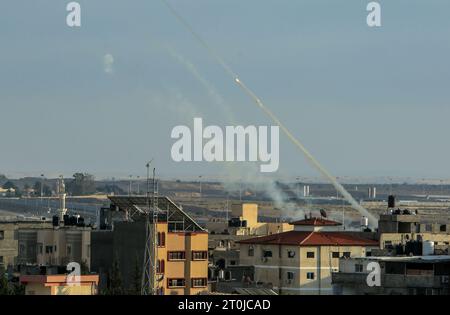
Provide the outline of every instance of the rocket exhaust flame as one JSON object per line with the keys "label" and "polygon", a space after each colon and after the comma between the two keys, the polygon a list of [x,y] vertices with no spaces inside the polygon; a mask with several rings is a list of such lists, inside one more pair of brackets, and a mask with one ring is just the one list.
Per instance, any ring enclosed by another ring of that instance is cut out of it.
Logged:
{"label": "rocket exhaust flame", "polygon": [[194,31],[187,21],[183,19],[173,7],[165,0],[161,0],[175,17],[212,56],[221,66],[224,70],[236,83],[256,104],[276,125],[278,125],[291,142],[301,151],[310,162],[324,177],[328,179],[335,188],[353,208],[359,212],[364,216],[368,218],[370,226],[377,227],[377,219],[366,209],[359,204],[336,179],[333,175],[326,170],[313,156],[306,148],[272,112],[264,104],[252,90],[250,90],[238,76],[218,54]]}

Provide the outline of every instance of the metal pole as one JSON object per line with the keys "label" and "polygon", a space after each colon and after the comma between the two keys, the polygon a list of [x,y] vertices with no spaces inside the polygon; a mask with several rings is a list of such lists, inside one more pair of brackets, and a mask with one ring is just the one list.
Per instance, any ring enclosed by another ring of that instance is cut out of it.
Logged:
{"label": "metal pole", "polygon": [[137,195],[140,195],[140,181],[139,183],[140,179],[140,176],[137,176]]}
{"label": "metal pole", "polygon": [[129,175],[130,180],[129,183],[129,196],[131,196],[132,186],[132,175]]}
{"label": "metal pole", "polygon": [[42,211],[43,205],[43,188],[44,178],[44,174],[41,174],[41,183],[40,187],[41,185],[40,189],[41,187],[40,198],[40,209],[41,207],[40,211]]}
{"label": "metal pole", "polygon": [[112,194],[115,195],[115,177],[112,177]]}

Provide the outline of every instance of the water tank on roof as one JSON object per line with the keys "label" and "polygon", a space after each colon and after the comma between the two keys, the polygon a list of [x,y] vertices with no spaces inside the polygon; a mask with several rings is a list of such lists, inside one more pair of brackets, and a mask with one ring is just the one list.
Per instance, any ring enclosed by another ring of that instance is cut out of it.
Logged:
{"label": "water tank on roof", "polygon": [[367,217],[363,216],[361,219],[361,227],[368,227],[369,223],[369,221]]}
{"label": "water tank on roof", "polygon": [[52,225],[55,226],[59,226],[59,216],[56,215],[52,217]]}
{"label": "water tank on roof", "polygon": [[426,256],[430,255],[434,255],[434,249],[435,245],[433,241],[423,241],[422,254],[422,255]]}
{"label": "water tank on roof", "polygon": [[389,195],[388,198],[388,208],[395,208],[395,196],[393,195]]}

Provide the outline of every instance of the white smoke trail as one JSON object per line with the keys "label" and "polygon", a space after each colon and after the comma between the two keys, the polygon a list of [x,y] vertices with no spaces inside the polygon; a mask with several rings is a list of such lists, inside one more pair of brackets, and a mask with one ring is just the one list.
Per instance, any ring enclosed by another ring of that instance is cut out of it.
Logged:
{"label": "white smoke trail", "polygon": [[[224,181],[224,188],[228,191],[238,191],[242,187],[235,181],[244,179],[248,182],[261,185],[266,194],[272,199],[275,207],[280,209],[283,217],[298,217],[303,214],[298,212],[301,210],[294,204],[286,201],[287,197],[277,186],[274,179],[267,176],[265,177],[261,176],[259,170],[253,165],[234,163],[224,163],[227,175],[233,177],[233,182]],[[208,92],[209,95],[223,113],[229,123],[237,124],[237,120],[222,96],[218,93],[213,85],[205,78],[202,75],[197,68],[192,62],[169,46],[165,45],[160,45],[165,47],[169,54],[173,58],[187,69],[187,71],[195,77]]]}
{"label": "white smoke trail", "polygon": [[258,106],[273,122],[279,126],[287,137],[306,157],[310,162],[324,177],[328,179],[335,188],[352,206],[355,209],[368,218],[370,226],[377,227],[378,222],[376,218],[356,201],[336,179],[333,175],[326,170],[312,155],[300,141],[294,137],[287,127],[284,126],[281,122],[264,104],[253,91],[249,89],[239,77],[217,53],[199,36],[181,15],[165,0],[161,0],[176,18],[193,36],[216,60],[224,70]]}

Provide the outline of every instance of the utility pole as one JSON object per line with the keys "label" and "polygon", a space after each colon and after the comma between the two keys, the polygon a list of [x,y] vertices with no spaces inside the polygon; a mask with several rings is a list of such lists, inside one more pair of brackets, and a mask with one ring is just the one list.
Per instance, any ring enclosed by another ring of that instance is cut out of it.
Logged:
{"label": "utility pole", "polygon": [[44,178],[44,174],[41,174],[41,183],[40,188],[41,188],[40,197],[41,211],[43,207],[43,190]]}
{"label": "utility pole", "polygon": [[140,195],[140,176],[137,176],[137,195]]}
{"label": "utility pole", "polygon": [[239,198],[241,202],[242,200],[242,180],[240,180],[239,191]]}
{"label": "utility pole", "polygon": [[130,180],[129,181],[129,196],[131,196],[132,188],[132,175],[129,175]]}
{"label": "utility pole", "polygon": [[158,205],[157,186],[155,178],[155,167],[153,170],[153,197],[152,206],[150,203],[150,165],[153,159],[146,164],[147,170],[147,188],[146,199],[147,203],[146,224],[146,240],[144,256],[144,260],[142,278],[141,295],[156,295],[158,291],[157,264],[158,255],[157,250],[158,241],[157,237],[158,215]]}
{"label": "utility pole", "polygon": [[112,195],[115,195],[115,177],[112,177]]}

